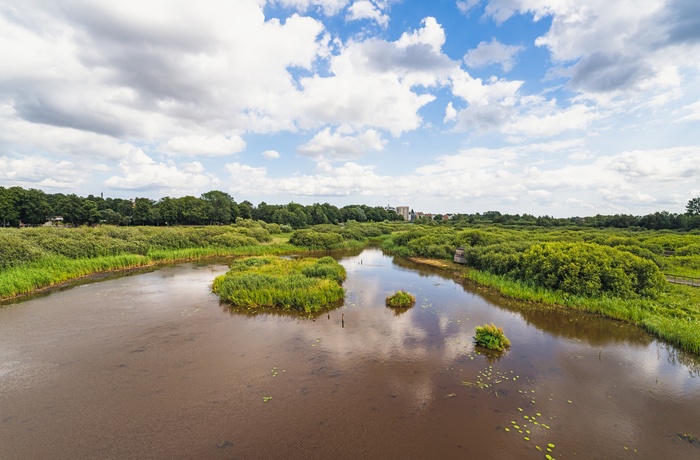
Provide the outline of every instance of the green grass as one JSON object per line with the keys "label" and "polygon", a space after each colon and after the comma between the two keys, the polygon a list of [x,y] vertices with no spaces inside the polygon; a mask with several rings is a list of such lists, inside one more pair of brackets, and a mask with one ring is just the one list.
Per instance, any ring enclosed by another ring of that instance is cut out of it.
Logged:
{"label": "green grass", "polygon": [[415,297],[411,294],[405,291],[398,291],[390,296],[386,297],[385,303],[387,307],[398,308],[408,308],[413,306],[416,301]]}
{"label": "green grass", "polygon": [[85,259],[70,259],[63,256],[49,256],[38,261],[15,267],[0,272],[0,299],[5,299],[31,293],[40,289],[59,285],[78,278],[98,273],[135,268],[151,265],[152,261],[149,257],[141,255],[127,255],[108,256]]}
{"label": "green grass", "polygon": [[505,349],[510,347],[510,340],[505,335],[502,328],[498,327],[491,323],[476,327],[474,340],[477,345],[496,351],[504,351]]}
{"label": "green grass", "polygon": [[[611,293],[595,296],[576,295],[533,285],[527,278],[515,279],[508,274],[517,264],[521,253],[533,245],[550,241],[595,243],[627,251],[654,262],[664,272],[700,278],[700,235],[696,233],[584,229],[512,229],[496,226],[482,226],[460,229],[406,225],[352,225],[345,229],[334,226],[319,226],[312,232],[278,233],[268,225],[247,220],[240,225],[200,227],[129,227],[0,229],[0,300],[19,296],[95,274],[154,265],[219,257],[279,255],[313,251],[314,245],[326,251],[325,242],[334,248],[361,250],[370,239],[381,240],[383,249],[398,255],[450,260],[457,246],[465,246],[479,269],[464,270],[462,276],[479,284],[489,287],[507,297],[547,305],[583,310],[635,324],[687,351],[700,355],[700,288],[662,283],[656,294],[649,296],[614,297]],[[326,267],[307,268],[307,274],[325,274],[336,279],[339,275]],[[309,245],[303,246],[290,244],[289,240],[295,234],[308,237]],[[318,236],[324,232],[336,235],[331,237]],[[315,244],[319,237],[324,244]]]}
{"label": "green grass", "polygon": [[226,274],[215,279],[212,288],[221,300],[238,307],[253,309],[270,307],[288,311],[316,312],[339,305],[346,293],[340,284],[346,277],[344,268],[329,256],[318,259],[309,258],[290,260],[267,256],[240,259],[233,262],[230,270]]}
{"label": "green grass", "polygon": [[669,284],[657,298],[651,299],[645,298],[627,299],[605,296],[592,298],[572,295],[531,285],[525,282],[473,269],[462,270],[462,276],[481,285],[489,287],[506,297],[523,301],[582,310],[638,325],[654,335],[678,346],[682,349],[700,355],[700,288]]}
{"label": "green grass", "polygon": [[0,300],[9,299],[66,283],[76,279],[92,275],[153,265],[190,261],[216,257],[228,257],[262,255],[270,254],[275,255],[298,253],[304,250],[288,243],[290,234],[270,236],[266,229],[252,221],[247,227],[228,226],[196,228],[148,227],[128,228],[107,226],[95,228],[66,228],[0,229]]}

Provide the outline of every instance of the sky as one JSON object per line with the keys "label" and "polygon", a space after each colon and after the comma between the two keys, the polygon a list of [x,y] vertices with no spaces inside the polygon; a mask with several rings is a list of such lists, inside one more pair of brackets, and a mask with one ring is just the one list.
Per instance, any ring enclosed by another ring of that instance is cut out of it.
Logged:
{"label": "sky", "polygon": [[42,189],[46,192],[126,198],[198,195],[214,189],[230,193],[237,202],[363,204],[374,206],[408,206],[416,211],[447,213],[503,212],[564,217],[622,213],[640,215],[663,210],[682,213],[688,200],[700,194],[700,1],[694,0],[123,0],[0,0],[0,185]]}

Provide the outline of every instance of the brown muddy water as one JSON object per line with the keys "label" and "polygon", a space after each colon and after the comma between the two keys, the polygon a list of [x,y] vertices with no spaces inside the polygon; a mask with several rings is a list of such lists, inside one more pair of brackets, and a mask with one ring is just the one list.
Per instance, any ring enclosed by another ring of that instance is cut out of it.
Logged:
{"label": "brown muddy water", "polygon": [[[414,459],[489,458],[626,459],[700,459],[700,443],[681,438],[684,433],[700,437],[700,363],[632,327],[589,315],[521,307],[461,286],[441,272],[393,260],[374,248],[340,260],[348,272],[346,305],[312,319],[271,314],[245,315],[228,310],[210,292],[210,282],[227,268],[222,264],[169,266],[155,271],[87,284],[0,308],[0,459],[234,458],[239,459],[379,458]],[[488,322],[503,326],[513,345],[502,357],[482,354],[471,344],[475,326]],[[383,306],[386,295],[403,288],[417,295],[417,306],[399,315]]]}

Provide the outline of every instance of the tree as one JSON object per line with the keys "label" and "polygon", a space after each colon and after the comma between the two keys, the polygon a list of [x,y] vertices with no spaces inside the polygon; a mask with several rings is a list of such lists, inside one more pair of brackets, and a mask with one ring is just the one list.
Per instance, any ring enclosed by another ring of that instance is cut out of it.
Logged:
{"label": "tree", "polygon": [[689,201],[686,206],[686,213],[690,215],[700,215],[700,197],[697,197],[690,200]]}
{"label": "tree", "polygon": [[2,226],[5,227],[9,225],[18,225],[19,218],[19,214],[16,208],[16,198],[11,189],[6,189],[0,186],[0,218],[2,221]]}
{"label": "tree", "polygon": [[316,225],[321,224],[328,224],[329,220],[325,213],[323,208],[320,204],[316,203],[311,208],[310,212],[312,224]]}
{"label": "tree", "polygon": [[113,225],[121,225],[129,222],[121,215],[113,210],[108,208],[100,212],[101,218],[106,224]]}
{"label": "tree", "polygon": [[251,219],[252,217],[253,209],[253,205],[250,201],[245,200],[238,205],[239,211],[239,216],[243,219]]}
{"label": "tree", "polygon": [[252,218],[255,220],[260,220],[269,223],[273,223],[273,215],[275,211],[281,208],[281,206],[275,205],[269,205],[263,201],[252,211]]}
{"label": "tree", "polygon": [[132,216],[132,221],[134,225],[149,225],[153,224],[153,220],[152,209],[153,203],[151,199],[145,198],[135,198]]}
{"label": "tree", "polygon": [[56,200],[56,212],[63,217],[65,223],[69,223],[74,226],[79,225],[83,220],[83,199],[74,194],[63,196]]}
{"label": "tree", "polygon": [[84,200],[81,208],[82,218],[82,223],[92,224],[99,223],[100,217],[101,217],[97,202],[85,199],[87,200]]}
{"label": "tree", "polygon": [[32,189],[25,190],[19,187],[12,187],[12,189],[19,189],[17,205],[21,222],[31,225],[40,225],[45,223],[52,212],[52,210],[47,200],[47,196],[42,190]]}
{"label": "tree", "polygon": [[157,205],[157,209],[159,210],[160,218],[166,225],[177,225],[179,222],[178,217],[179,213],[177,200],[166,196],[159,201]]}
{"label": "tree", "polygon": [[211,205],[209,219],[209,224],[222,224],[226,225],[234,221],[237,216],[237,207],[232,196],[227,193],[216,190],[201,194],[201,199],[210,204]]}
{"label": "tree", "polygon": [[200,199],[193,196],[187,196],[177,199],[179,211],[179,223],[187,225],[203,225],[207,223],[208,216],[210,215],[210,204]]}

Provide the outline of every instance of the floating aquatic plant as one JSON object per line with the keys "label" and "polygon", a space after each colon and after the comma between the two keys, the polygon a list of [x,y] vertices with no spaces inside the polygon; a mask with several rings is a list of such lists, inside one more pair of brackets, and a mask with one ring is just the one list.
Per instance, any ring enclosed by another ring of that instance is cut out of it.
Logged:
{"label": "floating aquatic plant", "polygon": [[510,347],[510,340],[505,335],[502,328],[498,327],[491,323],[476,327],[476,333],[474,338],[477,345],[496,351],[504,351],[505,349]]}

